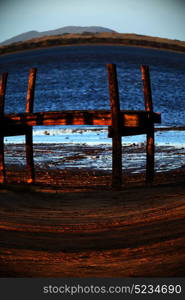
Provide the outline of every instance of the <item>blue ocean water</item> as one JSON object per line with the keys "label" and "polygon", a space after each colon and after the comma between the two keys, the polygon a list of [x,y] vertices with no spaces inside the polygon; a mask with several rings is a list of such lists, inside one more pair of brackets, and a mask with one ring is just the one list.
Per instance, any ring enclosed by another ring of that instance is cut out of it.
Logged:
{"label": "blue ocean water", "polygon": [[[64,47],[54,47],[46,49],[41,49],[0,56],[0,72],[9,72],[5,105],[5,111],[8,113],[21,112],[25,111],[27,85],[29,69],[34,67],[38,69],[35,94],[34,111],[99,109],[110,109],[109,101],[108,80],[106,64],[113,63],[117,64],[121,109],[144,109],[144,105],[140,65],[145,64],[149,65],[151,78],[154,110],[161,113],[162,119],[162,126],[185,126],[185,54],[133,47],[117,46],[66,46]],[[45,126],[33,128],[34,153],[35,164],[45,164],[52,168],[60,168],[73,167],[102,169],[111,170],[111,139],[107,138],[107,127],[83,126]],[[158,172],[181,167],[185,165],[185,131],[163,131],[155,133],[156,155],[156,171]],[[133,172],[141,172],[145,169],[146,157],[145,151],[146,135],[123,137],[122,142],[124,147],[123,160],[124,168]],[[5,144],[13,144],[6,154],[6,161],[12,163],[25,163],[24,153],[20,154],[19,148],[25,141],[24,135],[16,137],[5,137]],[[60,146],[65,143],[65,147]],[[45,151],[50,147],[50,151]]]}
{"label": "blue ocean water", "polygon": [[5,112],[24,112],[29,69],[36,66],[38,70],[36,85],[34,111],[38,111],[78,109],[109,109],[109,101],[108,84],[106,63],[115,63],[117,66],[119,86],[121,109],[144,109],[141,74],[140,69],[140,64],[146,64],[150,66],[154,111],[162,113],[162,125],[167,126],[172,126],[185,125],[185,54],[134,47],[116,46],[67,46],[63,47],[54,47],[46,49],[41,49],[0,56],[0,72],[9,72],[5,105]]}

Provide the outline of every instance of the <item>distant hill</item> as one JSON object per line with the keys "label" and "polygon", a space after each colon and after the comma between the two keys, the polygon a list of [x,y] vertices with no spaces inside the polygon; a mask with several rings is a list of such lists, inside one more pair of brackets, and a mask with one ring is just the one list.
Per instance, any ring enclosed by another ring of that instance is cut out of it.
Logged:
{"label": "distant hill", "polygon": [[24,33],[18,35],[6,40],[1,43],[0,44],[1,45],[7,45],[13,43],[21,42],[22,41],[26,41],[34,38],[38,38],[46,36],[50,36],[68,34],[66,33],[79,34],[88,32],[91,33],[98,33],[107,32],[112,33],[117,32],[110,29],[102,27],[96,26],[90,26],[86,27],[78,26],[66,26],[58,29],[40,32],[38,31],[31,31]]}

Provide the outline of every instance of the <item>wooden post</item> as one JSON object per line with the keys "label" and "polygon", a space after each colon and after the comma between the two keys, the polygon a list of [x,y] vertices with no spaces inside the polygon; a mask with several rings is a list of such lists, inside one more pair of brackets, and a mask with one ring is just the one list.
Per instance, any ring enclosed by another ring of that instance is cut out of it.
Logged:
{"label": "wooden post", "polygon": [[[27,183],[33,183],[35,180],[34,166],[33,149],[33,138],[32,127],[28,127],[27,129],[26,136],[26,157],[28,174]],[[27,92],[26,105],[26,111],[27,113],[31,113],[33,112],[34,98],[35,84],[37,68],[32,68],[29,73],[28,88]]]}
{"label": "wooden post", "polygon": [[117,78],[116,65],[114,64],[109,64],[107,65],[108,73],[109,84],[110,102],[111,109],[112,127],[113,136],[112,139],[112,186],[115,188],[120,188],[122,183],[122,142],[121,138],[120,121],[120,105],[119,98],[118,83]]}
{"label": "wooden post", "polygon": [[2,73],[0,80],[0,115],[3,116],[4,116],[4,103],[6,90],[6,86],[7,82],[8,74],[9,73],[6,72]]}
{"label": "wooden post", "polygon": [[4,183],[6,180],[5,168],[4,157],[4,138],[3,129],[4,123],[3,125],[4,113],[4,104],[6,88],[7,80],[8,77],[8,73],[4,73],[1,75],[0,82],[0,183]]}
{"label": "wooden post", "polygon": [[[146,183],[150,185],[152,184],[154,177],[154,157],[155,153],[154,136],[154,124],[152,120],[150,119],[148,123],[147,136],[147,141],[146,150],[147,154],[146,173]],[[153,112],[152,96],[150,78],[149,67],[142,64],[141,68],[143,84],[144,95],[145,109],[148,112]]]}
{"label": "wooden post", "polygon": [[34,99],[35,85],[36,75],[37,69],[35,68],[31,68],[33,69],[30,69],[28,82],[28,86],[26,102],[26,112],[31,112],[32,114],[33,110]]}
{"label": "wooden post", "polygon": [[35,179],[34,165],[33,152],[33,142],[32,127],[28,128],[28,129],[26,133],[26,155],[27,169],[28,173],[27,178],[27,183],[34,183]]}

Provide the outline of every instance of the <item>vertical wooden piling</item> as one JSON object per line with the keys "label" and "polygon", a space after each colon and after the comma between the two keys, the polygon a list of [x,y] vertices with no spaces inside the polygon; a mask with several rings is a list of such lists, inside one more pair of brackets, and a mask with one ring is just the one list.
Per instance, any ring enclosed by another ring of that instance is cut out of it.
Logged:
{"label": "vertical wooden piling", "polygon": [[[150,119],[148,123],[147,134],[147,141],[146,150],[147,154],[146,173],[146,183],[150,185],[153,181],[154,177],[154,157],[155,153],[154,136],[154,124],[152,120]],[[150,78],[149,67],[145,65],[142,65],[141,68],[143,84],[144,98],[145,106],[145,110],[148,112],[153,112],[152,96]]]}
{"label": "vertical wooden piling", "polygon": [[[33,149],[33,136],[32,127],[28,127],[27,129],[26,136],[26,155],[27,167],[28,175],[27,182],[29,183],[33,183],[35,180],[34,166]],[[36,75],[37,69],[35,68],[31,68],[29,74],[28,85],[26,103],[26,112],[31,113],[33,112],[34,99],[35,85]]]}
{"label": "vertical wooden piling", "polygon": [[6,86],[7,82],[8,74],[9,73],[5,72],[1,74],[0,83],[0,116],[2,116],[3,115],[4,117],[4,103],[6,90]]}
{"label": "vertical wooden piling", "polygon": [[118,83],[117,78],[116,65],[114,64],[108,64],[107,66],[109,83],[110,103],[111,108],[112,128],[113,135],[112,140],[112,186],[115,188],[120,188],[122,183],[122,142],[121,138],[120,121],[120,105],[119,98]]}
{"label": "vertical wooden piling", "polygon": [[8,73],[6,72],[2,74],[0,80],[0,183],[4,183],[6,179],[5,169],[4,156],[4,142],[3,127],[4,109],[4,104],[6,89],[6,85],[7,83]]}
{"label": "vertical wooden piling", "polygon": [[33,112],[34,98],[35,87],[36,75],[37,70],[36,68],[32,68],[31,70],[30,68],[29,74],[28,85],[26,101],[26,112]]}
{"label": "vertical wooden piling", "polygon": [[29,127],[26,133],[26,153],[27,171],[28,171],[27,178],[27,183],[34,183],[35,179],[34,167],[33,150],[33,140],[32,127]]}

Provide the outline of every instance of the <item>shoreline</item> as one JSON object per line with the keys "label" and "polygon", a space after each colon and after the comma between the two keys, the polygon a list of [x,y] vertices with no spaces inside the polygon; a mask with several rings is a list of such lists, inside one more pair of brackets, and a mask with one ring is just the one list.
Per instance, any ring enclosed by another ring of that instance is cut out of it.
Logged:
{"label": "shoreline", "polygon": [[[72,191],[99,190],[112,190],[111,182],[112,174],[111,170],[95,170],[88,168],[77,168],[79,167],[59,169],[49,168],[45,165],[46,166],[37,166],[36,171],[35,169],[36,180],[34,184],[28,184],[26,180],[26,170],[25,166],[17,165],[7,164],[7,176],[6,183],[2,184],[0,189],[8,188],[19,191],[23,188],[23,190],[34,191],[49,191],[68,192]],[[156,187],[156,188],[170,185],[179,186],[185,186],[185,166],[167,171],[155,172],[154,180],[150,187]],[[140,187],[148,188],[145,182],[145,172],[135,173],[130,172],[129,170],[123,169],[122,174],[122,185],[121,189],[128,189],[128,190]]]}
{"label": "shoreline", "polygon": [[28,51],[35,51],[40,50],[53,48],[60,47],[67,47],[71,46],[75,47],[82,46],[116,46],[131,47],[140,48],[151,49],[161,51],[173,52],[176,53],[185,54],[185,47],[183,50],[179,50],[171,49],[163,47],[161,48],[156,46],[142,45],[138,45],[118,43],[111,43],[106,42],[102,43],[80,43],[76,44],[75,42],[73,43],[64,44],[58,45],[54,45],[39,47],[30,48],[22,50],[8,51],[10,52],[4,53],[0,53],[0,57],[3,56],[20,53],[24,53]]}
{"label": "shoreline", "polygon": [[[73,174],[78,173],[78,172],[84,176],[85,182],[88,178],[89,173],[91,178],[92,174],[106,175],[111,176],[112,168],[112,144],[88,144],[82,142],[78,143],[59,143],[33,143],[35,169],[36,179],[36,183],[40,182],[40,174],[47,173],[52,182],[54,178],[65,177],[66,172]],[[155,145],[155,172],[158,177],[163,173],[183,171],[185,167],[185,144],[173,146],[175,145],[165,144],[167,145]],[[146,142],[135,143],[131,141],[127,144],[122,143],[122,167],[123,177],[126,176],[129,178],[136,176],[145,177],[146,159]],[[26,167],[25,144],[21,143],[22,144],[5,144],[5,167],[7,175],[7,179],[9,183],[17,180],[23,183],[26,181]],[[57,172],[62,175],[57,176]],[[62,182],[62,179],[56,179]]]}

